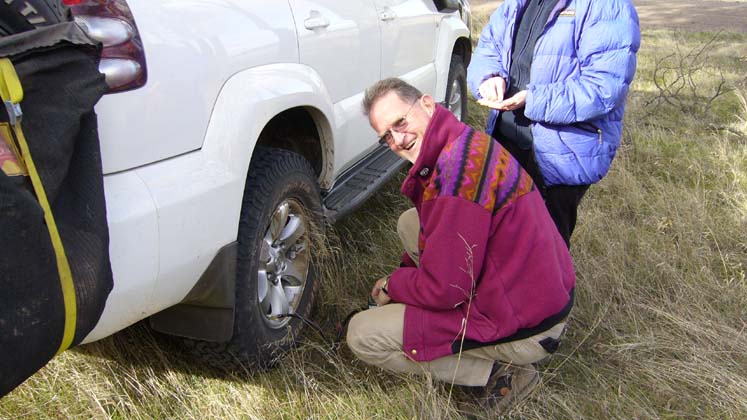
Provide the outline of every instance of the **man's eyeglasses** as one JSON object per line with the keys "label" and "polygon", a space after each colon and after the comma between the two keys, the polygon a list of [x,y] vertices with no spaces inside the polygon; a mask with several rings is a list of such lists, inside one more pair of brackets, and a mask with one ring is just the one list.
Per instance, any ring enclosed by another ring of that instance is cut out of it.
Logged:
{"label": "man's eyeglasses", "polygon": [[379,137],[378,141],[380,145],[390,145],[393,140],[393,131],[400,132],[406,128],[408,124],[407,120],[411,112],[418,100],[415,100],[410,106],[407,112],[403,116],[398,119]]}

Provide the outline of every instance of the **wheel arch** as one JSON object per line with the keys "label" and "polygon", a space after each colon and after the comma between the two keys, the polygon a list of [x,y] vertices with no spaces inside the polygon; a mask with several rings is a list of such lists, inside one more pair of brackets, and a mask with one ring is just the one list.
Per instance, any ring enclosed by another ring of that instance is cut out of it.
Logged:
{"label": "wheel arch", "polygon": [[466,69],[471,61],[472,50],[472,46],[469,39],[464,37],[460,37],[455,41],[454,47],[452,51],[452,55],[456,55],[461,57],[463,61]]}
{"label": "wheel arch", "polygon": [[470,31],[457,14],[453,14],[444,16],[439,27],[439,47],[436,53],[435,57],[437,81],[434,96],[438,102],[443,102],[445,98],[449,69],[452,55],[459,55],[464,61],[466,67],[471,59],[472,47],[470,40]]}
{"label": "wheel arch", "polygon": [[[273,64],[244,71],[235,75],[225,83],[213,109],[201,152],[205,154],[204,159],[220,162],[235,183],[241,183],[241,192],[246,184],[250,165],[258,146],[270,147],[292,151],[304,157],[311,164],[321,189],[332,182],[334,156],[332,124],[332,105],[330,97],[317,74],[309,67],[296,64]],[[150,323],[154,329],[169,334],[203,340],[218,342],[229,340],[233,332],[234,295],[236,276],[236,241],[219,249],[207,268],[181,302],[151,316]],[[236,214],[235,228],[238,232],[238,217],[242,204],[242,195],[231,198],[230,208],[224,209],[225,214]],[[233,190],[240,191],[237,184]]]}
{"label": "wheel arch", "polygon": [[[330,96],[320,77],[312,68],[300,64],[284,63],[262,66],[240,72],[231,77],[224,85],[216,101],[207,130],[202,149],[210,158],[224,163],[235,176],[245,179],[253,153],[257,145],[269,146],[293,151],[303,156],[310,162],[318,177],[322,189],[332,181],[334,159],[333,106]],[[242,149],[248,153],[239,153]]]}
{"label": "wheel arch", "polygon": [[309,106],[298,106],[284,111],[276,115],[265,125],[258,138],[256,145],[281,149],[292,151],[304,157],[311,165],[318,179],[320,186],[327,187],[331,179],[333,157],[334,153],[330,122],[326,116],[317,108]]}

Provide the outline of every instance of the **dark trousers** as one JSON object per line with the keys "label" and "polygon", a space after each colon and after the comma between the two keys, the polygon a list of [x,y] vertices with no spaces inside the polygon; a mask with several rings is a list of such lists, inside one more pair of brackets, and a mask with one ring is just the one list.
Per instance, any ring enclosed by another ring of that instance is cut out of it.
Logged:
{"label": "dark trousers", "polygon": [[519,147],[512,141],[502,136],[495,136],[499,143],[503,146],[513,155],[532,178],[539,189],[549,213],[568,248],[570,249],[570,238],[576,225],[578,205],[590,185],[556,185],[545,187],[542,175],[537,163],[532,149],[523,149]]}

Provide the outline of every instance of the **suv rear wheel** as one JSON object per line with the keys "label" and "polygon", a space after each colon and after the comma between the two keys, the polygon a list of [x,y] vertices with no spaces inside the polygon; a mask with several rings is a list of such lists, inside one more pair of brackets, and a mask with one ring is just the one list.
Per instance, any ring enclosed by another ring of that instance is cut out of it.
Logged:
{"label": "suv rear wheel", "polygon": [[191,342],[193,350],[214,366],[231,369],[264,368],[272,366],[293,343],[302,325],[301,317],[308,317],[312,305],[316,276],[312,255],[315,236],[321,226],[321,203],[316,178],[310,165],[301,155],[285,150],[258,147],[250,167],[240,218],[238,237],[238,254],[233,338],[227,343]]}
{"label": "suv rear wheel", "polygon": [[464,62],[459,55],[452,55],[449,71],[446,92],[446,106],[460,121],[465,122],[467,118],[467,94],[466,71]]}

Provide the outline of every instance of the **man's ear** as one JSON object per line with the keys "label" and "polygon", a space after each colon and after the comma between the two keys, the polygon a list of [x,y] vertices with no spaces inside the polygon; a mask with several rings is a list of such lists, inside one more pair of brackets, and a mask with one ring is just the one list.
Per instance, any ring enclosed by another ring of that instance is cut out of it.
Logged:
{"label": "man's ear", "polygon": [[426,112],[430,117],[432,117],[434,112],[435,112],[436,104],[435,100],[432,96],[428,94],[424,94],[421,98],[421,104]]}

